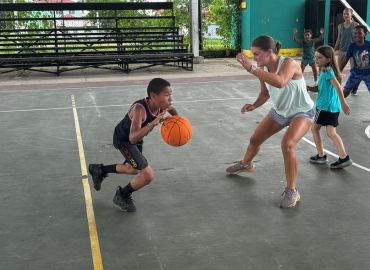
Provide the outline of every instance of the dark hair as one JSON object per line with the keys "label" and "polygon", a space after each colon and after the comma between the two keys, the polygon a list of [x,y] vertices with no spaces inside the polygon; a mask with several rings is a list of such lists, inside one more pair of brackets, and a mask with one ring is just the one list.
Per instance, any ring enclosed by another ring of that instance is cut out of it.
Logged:
{"label": "dark hair", "polygon": [[366,27],[362,25],[358,25],[354,27],[356,28],[354,29],[362,29],[366,35],[367,31],[368,33],[367,27]]}
{"label": "dark hair", "polygon": [[338,80],[340,84],[342,79],[342,74],[340,73],[338,63],[335,57],[334,49],[330,46],[328,46],[324,45],[317,48],[316,51],[321,54],[326,58],[330,59],[330,61],[327,65],[328,68],[330,66],[333,70],[337,80]]}
{"label": "dark hair", "polygon": [[311,29],[306,29],[305,28],[304,33],[311,33],[309,34],[313,35],[313,33]]}
{"label": "dark hair", "polygon": [[278,54],[281,47],[281,43],[279,41],[275,41],[272,37],[264,35],[261,35],[254,39],[252,43],[252,47],[256,47],[261,49],[264,51],[268,51],[270,48],[276,54]]}
{"label": "dark hair", "polygon": [[148,97],[150,97],[150,93],[154,93],[158,95],[159,94],[163,91],[163,89],[171,85],[170,84],[168,81],[161,78],[155,78],[150,81],[148,86],[147,89],[147,93]]}

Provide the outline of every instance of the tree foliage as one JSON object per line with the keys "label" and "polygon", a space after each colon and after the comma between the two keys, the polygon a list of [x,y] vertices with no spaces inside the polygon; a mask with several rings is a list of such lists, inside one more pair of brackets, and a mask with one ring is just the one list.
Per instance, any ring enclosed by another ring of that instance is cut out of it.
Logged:
{"label": "tree foliage", "polygon": [[[0,22],[0,27],[4,29],[43,29],[50,28],[53,24],[53,20],[35,20],[41,18],[53,18],[53,13],[49,11],[2,11],[0,14],[0,18],[5,19]],[[7,0],[9,1],[4,1],[4,3],[14,3],[14,0]],[[16,3],[25,3],[25,0],[17,0]]]}
{"label": "tree foliage", "polygon": [[[202,27],[203,31],[207,29],[208,25],[213,24],[218,25],[217,34],[221,36],[225,48],[239,48],[240,44],[239,37],[240,22],[239,19],[239,10],[240,0],[201,0],[202,10],[209,10],[208,16],[202,18]],[[143,17],[156,15],[155,11],[151,12],[136,10],[116,11],[103,10],[89,11],[87,16],[94,18],[88,21],[87,25],[98,27],[115,27],[117,23],[117,27],[139,27],[162,26],[170,26],[171,20],[165,19],[123,19],[125,20],[99,19],[106,17]],[[176,20],[174,25],[178,26],[186,41],[190,40],[189,39],[190,28],[191,0],[173,0],[174,8],[174,13]],[[24,21],[20,20],[16,22],[2,21],[0,26],[9,29],[26,27],[30,29],[41,28],[48,28],[52,22],[47,20],[41,21]],[[17,13],[7,12],[0,12],[0,17],[15,18],[16,15],[19,18],[26,18],[52,17],[53,13],[41,12],[30,12],[26,11]],[[126,1],[112,0],[84,0],[85,3],[110,2],[145,2],[145,0]],[[160,15],[171,16],[171,11],[164,11]],[[3,0],[2,3],[13,3],[13,0]],[[25,2],[25,0],[17,0],[16,3],[20,3]]]}
{"label": "tree foliage", "polygon": [[238,39],[239,33],[239,17],[238,8],[240,4],[240,0],[215,0],[211,2],[210,7],[210,21],[218,25],[217,34],[221,36],[223,41],[226,48],[237,47],[239,43]]}

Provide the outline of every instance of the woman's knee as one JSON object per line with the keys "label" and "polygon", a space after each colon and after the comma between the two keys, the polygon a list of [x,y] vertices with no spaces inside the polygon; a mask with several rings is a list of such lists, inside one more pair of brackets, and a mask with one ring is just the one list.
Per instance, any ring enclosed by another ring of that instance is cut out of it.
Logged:
{"label": "woman's knee", "polygon": [[288,138],[284,138],[281,143],[281,148],[283,152],[294,152],[295,150],[296,142],[293,140]]}

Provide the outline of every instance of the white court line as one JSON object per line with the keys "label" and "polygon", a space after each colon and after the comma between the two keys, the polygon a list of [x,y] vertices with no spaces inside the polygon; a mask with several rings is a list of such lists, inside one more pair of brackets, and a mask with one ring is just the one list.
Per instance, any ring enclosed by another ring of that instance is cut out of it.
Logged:
{"label": "white court line", "polygon": [[366,127],[365,132],[365,133],[370,140],[370,125]]}
{"label": "white court line", "polygon": [[[352,165],[363,170],[366,170],[364,171],[370,172],[370,168],[368,168],[354,162],[353,163]],[[326,149],[324,149],[324,152],[334,157],[339,158],[339,156],[332,152]],[[304,137],[302,139],[309,144],[315,147],[316,149],[316,144],[311,141]]]}
{"label": "white court line", "polygon": [[[174,105],[181,103],[191,103],[202,102],[217,101],[238,100],[243,100],[255,98],[257,97],[241,97],[239,98],[228,98],[220,99],[222,98],[210,99],[205,99],[193,100],[185,101],[187,100],[174,102]],[[0,111],[0,113],[6,113],[25,112],[46,111],[59,110],[69,110],[73,108],[71,107],[56,107],[54,108],[35,109],[15,110],[10,110]],[[94,108],[94,109],[98,108],[119,107],[124,107],[133,105],[131,104],[120,104],[116,105],[112,104],[113,105],[104,105],[84,106],[80,106],[75,108],[80,109]]]}
{"label": "white court line", "polygon": [[[207,99],[191,100],[187,101],[185,100],[176,102],[173,104],[180,103],[191,103],[202,102],[217,101],[238,100],[243,100],[257,98],[255,97],[243,97],[239,98],[225,98]],[[70,109],[73,107],[66,107],[62,108],[54,108],[38,109],[22,110],[0,111],[0,113],[24,112],[42,111],[57,110],[63,110]],[[86,106],[76,107],[76,109],[93,108],[98,108],[96,107],[103,108],[112,107],[116,107],[131,106],[131,104],[124,104],[120,105],[114,105],[92,106]],[[353,163],[354,166],[364,170],[370,173],[370,169],[359,164],[355,163]],[[338,158],[338,156],[328,150],[324,149],[325,152],[337,158]],[[305,138],[302,139],[311,145],[315,147],[314,143]],[[367,130],[370,134],[370,125],[367,129]]]}
{"label": "white court line", "polygon": [[[87,86],[64,88],[57,89],[60,90],[71,90],[75,91],[78,90],[95,89],[116,88],[120,88],[124,89],[127,88],[131,88],[135,86],[147,86],[150,79],[148,79],[147,82],[143,83],[134,84],[128,85],[123,85],[101,86]],[[176,85],[197,84],[215,83],[226,82],[243,82],[253,80],[253,77],[250,78],[246,77],[246,79],[240,80],[215,80],[211,81],[193,82],[171,82],[171,78],[167,80],[170,81],[171,85]],[[26,92],[33,91],[37,92],[48,91],[56,91],[56,89],[54,88],[49,88],[45,89],[34,89],[26,90],[22,89],[16,90],[11,89],[7,90],[0,90],[0,92]],[[200,77],[195,77],[194,79],[198,78],[202,78]],[[174,80],[178,79],[180,78],[174,78]],[[12,88],[13,85],[8,86]],[[87,82],[90,83],[95,83],[93,82]],[[126,82],[121,82],[124,83]]]}

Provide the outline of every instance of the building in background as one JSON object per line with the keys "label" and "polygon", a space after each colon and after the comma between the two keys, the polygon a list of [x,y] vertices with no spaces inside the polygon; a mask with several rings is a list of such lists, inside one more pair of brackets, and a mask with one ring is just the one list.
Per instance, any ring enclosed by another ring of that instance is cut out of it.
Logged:
{"label": "building in background", "polygon": [[[341,13],[345,7],[341,0],[246,0],[242,0],[240,12],[241,28],[240,32],[241,38],[241,48],[248,56],[252,56],[250,49],[252,40],[259,35],[269,35],[282,43],[281,54],[294,56],[302,53],[301,50],[293,41],[292,36],[292,29],[297,28],[301,36],[304,29],[310,28],[313,32],[314,36],[318,36],[320,27],[325,27],[325,43],[333,46],[337,37],[337,30],[338,24],[342,22]],[[368,25],[370,25],[370,0],[348,0],[346,2],[353,8]],[[366,36],[369,40],[370,33]]]}

